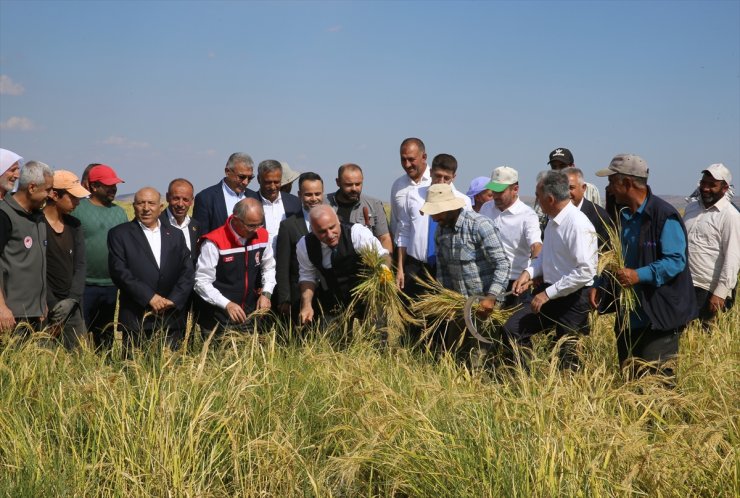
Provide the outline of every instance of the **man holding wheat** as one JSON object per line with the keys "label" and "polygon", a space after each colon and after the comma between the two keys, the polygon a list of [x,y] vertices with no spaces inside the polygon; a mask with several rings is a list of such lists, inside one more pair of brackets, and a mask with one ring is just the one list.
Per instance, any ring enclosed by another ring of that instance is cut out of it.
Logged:
{"label": "man holding wheat", "polygon": [[[618,214],[621,225],[621,244],[624,266],[614,272],[622,288],[633,289],[637,299],[631,310],[618,305],[615,327],[620,365],[624,365],[629,358],[652,363],[648,370],[672,375],[673,370],[664,363],[677,356],[680,334],[695,314],[695,296],[688,264],[687,232],[679,214],[671,205],[653,194],[647,183],[649,169],[644,159],[634,154],[621,154],[614,157],[608,167],[597,172],[597,176],[608,177],[607,192],[614,196],[616,203],[625,206]],[[598,302],[598,289],[590,289],[590,302],[595,307]]]}

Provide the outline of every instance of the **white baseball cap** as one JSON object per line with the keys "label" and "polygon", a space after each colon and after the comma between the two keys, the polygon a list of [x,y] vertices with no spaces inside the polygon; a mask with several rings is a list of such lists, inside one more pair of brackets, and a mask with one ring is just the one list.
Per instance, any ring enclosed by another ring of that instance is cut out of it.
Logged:
{"label": "white baseball cap", "polygon": [[732,185],[732,176],[730,171],[723,163],[717,163],[710,166],[701,172],[704,174],[708,174],[712,176],[715,180],[721,180],[725,181],[727,185]]}

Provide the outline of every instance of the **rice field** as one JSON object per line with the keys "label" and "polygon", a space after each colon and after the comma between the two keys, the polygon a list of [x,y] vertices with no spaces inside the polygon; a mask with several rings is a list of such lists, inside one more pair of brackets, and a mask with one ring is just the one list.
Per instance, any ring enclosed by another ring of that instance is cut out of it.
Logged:
{"label": "rice field", "polygon": [[0,496],[206,496],[415,496],[475,497],[490,496],[738,496],[740,492],[740,313],[736,307],[707,334],[694,326],[683,336],[676,389],[668,389],[655,377],[624,381],[617,368],[611,318],[596,318],[592,335],[581,342],[582,372],[561,372],[551,344],[539,340],[529,372],[518,369],[485,369],[472,372],[454,358],[405,347],[380,347],[368,325],[334,323],[300,331],[280,326],[265,334],[233,336],[219,344],[192,339],[187,352],[163,351],[158,344],[125,360],[118,351],[103,356],[86,350],[72,353],[46,346],[43,336],[22,342],[4,337],[0,345]]}

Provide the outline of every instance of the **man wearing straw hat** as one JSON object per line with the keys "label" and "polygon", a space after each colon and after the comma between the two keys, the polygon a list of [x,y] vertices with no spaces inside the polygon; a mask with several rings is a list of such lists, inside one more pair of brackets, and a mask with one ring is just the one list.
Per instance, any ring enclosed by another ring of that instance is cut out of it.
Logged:
{"label": "man wearing straw hat", "polygon": [[[613,195],[618,204],[625,206],[620,213],[622,250],[625,266],[615,273],[621,287],[634,289],[638,300],[634,309],[626,311],[618,306],[615,327],[620,365],[624,366],[629,358],[652,363],[649,371],[661,371],[669,376],[674,372],[663,364],[677,355],[680,335],[689,321],[695,317],[696,303],[688,261],[688,249],[686,229],[678,212],[671,205],[653,194],[647,183],[649,170],[645,159],[633,154],[621,154],[614,157],[607,168],[597,171],[596,176],[608,177],[607,192]],[[592,288],[590,298],[592,306],[597,305],[597,290]],[[634,372],[634,363],[629,371]]]}
{"label": "man wearing straw hat", "polygon": [[15,183],[19,177],[20,166],[23,158],[17,154],[9,150],[0,148],[0,200],[2,200],[7,194],[13,190]]}
{"label": "man wearing straw hat", "polygon": [[[508,281],[510,264],[496,229],[491,220],[471,210],[464,209],[466,205],[465,200],[455,195],[450,184],[436,184],[429,187],[424,204],[421,209],[422,213],[432,217],[437,224],[435,239],[437,250],[437,279],[445,287],[453,290],[467,297],[476,296],[484,296],[479,303],[479,314],[487,315],[492,312],[497,301],[504,292]],[[446,346],[451,346],[450,338],[446,338]]]}
{"label": "man wearing straw hat", "polygon": [[[590,332],[588,319],[589,313],[588,288],[593,284],[597,268],[598,245],[593,226],[586,216],[571,202],[567,175],[561,171],[551,170],[540,174],[536,189],[537,199],[548,219],[541,252],[521,274],[512,287],[513,292],[518,295],[528,290],[533,280],[541,278],[544,283],[533,290],[533,296],[530,306],[522,308],[509,318],[503,328],[509,346],[516,345],[531,348],[531,336],[555,328],[557,339],[575,335],[586,335]],[[567,340],[560,349],[561,367],[576,369],[579,365],[573,341]]]}
{"label": "man wearing straw hat", "polygon": [[291,193],[293,184],[300,176],[301,172],[292,169],[287,162],[280,161],[282,168],[282,176],[281,180],[280,191],[287,194]]}

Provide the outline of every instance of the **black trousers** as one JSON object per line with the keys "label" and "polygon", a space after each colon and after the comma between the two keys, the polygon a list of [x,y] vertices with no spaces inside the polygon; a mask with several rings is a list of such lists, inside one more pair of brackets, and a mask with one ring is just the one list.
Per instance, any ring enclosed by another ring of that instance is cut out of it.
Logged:
{"label": "black trousers", "polygon": [[404,287],[403,292],[411,298],[416,298],[425,291],[416,281],[416,277],[424,279],[427,271],[433,278],[436,276],[436,266],[430,265],[410,256],[406,255],[404,262]]}
{"label": "black trousers", "polygon": [[[694,287],[697,306],[697,314],[702,323],[705,324],[716,316],[716,315],[709,310],[709,299],[713,293],[709,291],[698,287]],[[736,288],[732,293],[725,301],[725,310],[729,310],[733,306]]]}
{"label": "black trousers", "polygon": [[[548,331],[554,328],[557,341],[566,336],[586,335],[590,333],[589,320],[590,305],[588,301],[588,288],[582,288],[566,296],[547,301],[542,307],[539,313],[535,314],[527,304],[511,316],[503,326],[505,342],[504,347],[508,346],[510,355],[512,346],[531,347],[531,338],[536,334]],[[573,340],[564,344],[560,351],[561,367],[577,368],[578,362]],[[533,291],[533,296],[542,291],[550,284],[546,285]]]}
{"label": "black trousers", "polygon": [[[660,330],[654,329],[650,326],[637,329],[629,329],[622,331],[615,323],[615,330],[620,368],[628,367],[630,376],[649,373],[651,374],[658,373],[673,377],[674,372],[672,367],[666,366],[666,362],[676,357],[678,353],[680,336],[686,326],[668,330]],[[640,360],[636,362],[627,360]]]}

